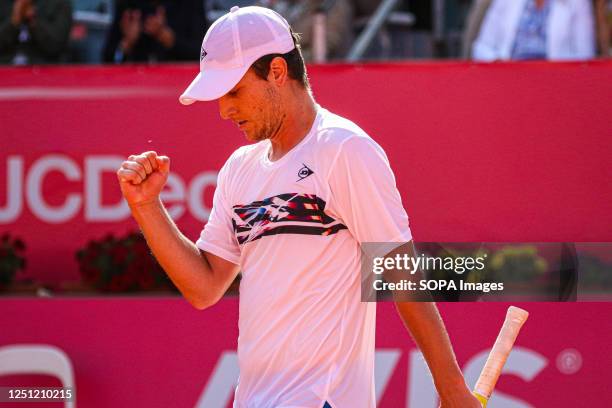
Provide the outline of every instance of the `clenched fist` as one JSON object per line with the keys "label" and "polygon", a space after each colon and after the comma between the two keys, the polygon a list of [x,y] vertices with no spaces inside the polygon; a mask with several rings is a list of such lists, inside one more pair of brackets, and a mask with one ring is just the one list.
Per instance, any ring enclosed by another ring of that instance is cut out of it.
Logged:
{"label": "clenched fist", "polygon": [[170,162],[169,158],[165,156],[158,156],[154,150],[137,155],[129,156],[127,160],[123,162],[121,167],[117,172],[121,190],[130,207],[138,206],[157,201],[169,175]]}

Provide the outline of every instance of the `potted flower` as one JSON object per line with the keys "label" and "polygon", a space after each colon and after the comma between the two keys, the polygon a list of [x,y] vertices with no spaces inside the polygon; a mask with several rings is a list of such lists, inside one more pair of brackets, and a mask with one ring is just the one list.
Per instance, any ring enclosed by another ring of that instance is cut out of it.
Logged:
{"label": "potted flower", "polygon": [[116,293],[127,292],[174,289],[174,286],[151,254],[144,238],[140,233],[131,232],[120,238],[110,235],[100,240],[93,240],[75,254],[79,265],[79,269],[84,282],[97,290]]}
{"label": "potted flower", "polygon": [[26,260],[23,256],[25,249],[25,244],[20,238],[12,238],[7,232],[0,237],[0,290],[4,290],[13,284],[18,271],[25,270]]}

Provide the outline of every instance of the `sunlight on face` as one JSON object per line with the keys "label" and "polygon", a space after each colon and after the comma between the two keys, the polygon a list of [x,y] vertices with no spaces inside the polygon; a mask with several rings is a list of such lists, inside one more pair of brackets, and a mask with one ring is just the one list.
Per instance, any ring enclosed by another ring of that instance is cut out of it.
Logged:
{"label": "sunlight on face", "polygon": [[282,123],[283,113],[280,93],[272,83],[257,76],[253,71],[249,70],[235,87],[219,99],[219,110],[222,118],[231,120],[242,130],[249,141],[256,142],[274,137]]}

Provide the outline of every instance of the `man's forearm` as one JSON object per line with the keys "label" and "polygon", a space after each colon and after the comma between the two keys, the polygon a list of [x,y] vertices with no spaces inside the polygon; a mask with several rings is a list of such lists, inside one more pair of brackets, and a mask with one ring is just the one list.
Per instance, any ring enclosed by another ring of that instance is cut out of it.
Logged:
{"label": "man's forearm", "polygon": [[224,288],[218,286],[213,278],[213,272],[210,266],[197,247],[181,233],[166,211],[161,201],[157,200],[143,205],[135,206],[131,208],[133,216],[139,225],[151,250],[162,267],[187,300],[196,308],[202,309],[215,303],[224,292]]}
{"label": "man's forearm", "polygon": [[465,391],[466,385],[452,348],[451,343],[435,303],[425,302],[397,302],[396,307],[402,319],[424,356],[432,373],[435,385],[441,397],[458,391]]}

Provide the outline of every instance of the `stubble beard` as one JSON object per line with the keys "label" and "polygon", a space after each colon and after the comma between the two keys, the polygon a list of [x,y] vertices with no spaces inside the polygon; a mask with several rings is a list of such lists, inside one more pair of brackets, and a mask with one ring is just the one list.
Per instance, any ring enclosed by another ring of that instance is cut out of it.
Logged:
{"label": "stubble beard", "polygon": [[271,86],[266,89],[265,106],[262,113],[263,120],[260,128],[255,130],[254,134],[248,138],[255,142],[273,138],[280,128],[282,124],[283,115],[281,109],[281,99],[277,90]]}

